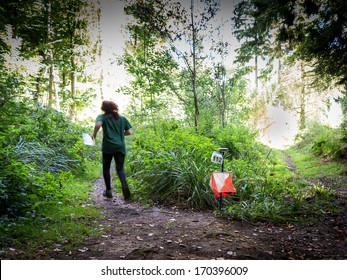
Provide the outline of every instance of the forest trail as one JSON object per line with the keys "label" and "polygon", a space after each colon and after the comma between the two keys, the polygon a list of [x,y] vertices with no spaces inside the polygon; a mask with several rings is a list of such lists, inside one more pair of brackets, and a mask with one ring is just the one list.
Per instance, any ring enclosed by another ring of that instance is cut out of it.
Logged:
{"label": "forest trail", "polygon": [[290,155],[286,154],[288,153],[283,152],[285,162],[288,169],[292,172],[299,176],[301,179],[309,184],[317,184],[330,188],[334,189],[337,193],[340,198],[341,196],[341,199],[347,199],[347,188],[343,185],[346,185],[347,178],[346,176],[338,178],[331,179],[329,178],[323,177],[316,179],[307,179],[302,176],[298,171],[294,162]]}
{"label": "forest trail", "polygon": [[284,153],[285,162],[287,167],[291,172],[296,173],[296,166],[291,157],[292,156],[290,156],[286,153],[282,152]]}
{"label": "forest trail", "polygon": [[173,259],[189,260],[208,259],[347,259],[346,219],[347,215],[346,211],[342,212],[340,216],[334,216],[327,213],[319,224],[302,226],[289,224],[283,225],[275,225],[264,222],[252,223],[237,221],[216,216],[213,211],[197,212],[174,208],[156,207],[145,208],[136,202],[126,202],[118,195],[111,199],[107,199],[102,196],[104,185],[102,178],[95,181],[94,190],[95,203],[102,208],[103,217],[99,221],[100,237],[85,237],[81,248],[64,256],[62,251],[57,258],[74,259],[108,259],[112,260],[129,259],[162,259],[166,260]]}

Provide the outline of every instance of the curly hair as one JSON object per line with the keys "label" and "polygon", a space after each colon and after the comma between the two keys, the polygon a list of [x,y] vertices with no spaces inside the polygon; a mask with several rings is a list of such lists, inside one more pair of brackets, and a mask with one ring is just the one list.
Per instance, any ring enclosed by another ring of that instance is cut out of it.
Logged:
{"label": "curly hair", "polygon": [[119,109],[117,104],[112,101],[103,101],[102,103],[101,110],[103,110],[108,117],[108,118],[112,119],[113,118],[118,119],[120,116],[118,112]]}

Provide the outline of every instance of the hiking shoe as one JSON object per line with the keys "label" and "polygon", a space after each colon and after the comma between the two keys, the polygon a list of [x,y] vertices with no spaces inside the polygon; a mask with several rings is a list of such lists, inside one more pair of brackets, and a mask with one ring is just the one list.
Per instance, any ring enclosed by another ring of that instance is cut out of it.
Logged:
{"label": "hiking shoe", "polygon": [[126,201],[130,201],[131,199],[131,195],[130,191],[128,187],[124,187],[123,189],[122,187],[122,190],[125,202]]}
{"label": "hiking shoe", "polygon": [[107,198],[112,198],[113,197],[112,192],[110,189],[108,189],[103,192],[103,196]]}

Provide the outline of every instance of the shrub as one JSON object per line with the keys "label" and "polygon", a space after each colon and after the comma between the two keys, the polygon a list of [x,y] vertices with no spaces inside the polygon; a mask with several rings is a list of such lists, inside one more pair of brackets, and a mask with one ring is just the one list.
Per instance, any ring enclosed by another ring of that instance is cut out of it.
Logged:
{"label": "shrub", "polygon": [[246,127],[242,125],[233,125],[225,128],[215,133],[215,142],[221,147],[225,147],[229,149],[228,153],[225,155],[230,159],[238,159],[240,158],[250,160],[258,160],[262,157],[262,153],[265,151],[262,145],[256,142],[256,133],[252,131]]}
{"label": "shrub", "polygon": [[178,129],[173,131],[164,133],[166,135],[158,135],[151,133],[136,133],[133,139],[129,155],[129,164],[130,172],[139,196],[144,196],[153,200],[168,203],[174,203],[182,206],[191,207],[198,209],[210,208],[214,203],[209,185],[209,180],[212,165],[210,161],[211,153],[218,148],[209,138],[195,135],[183,129]]}
{"label": "shrub", "polygon": [[309,146],[311,150],[315,156],[320,156],[329,159],[336,160],[347,159],[347,132],[342,128],[333,128],[323,125],[316,123],[310,125],[310,128],[301,136],[300,143],[297,144],[300,146]]}
{"label": "shrub", "polygon": [[129,147],[128,165],[129,177],[135,191],[135,197],[145,201],[150,200],[162,203],[170,203],[176,205],[198,209],[216,209],[218,204],[209,185],[211,174],[214,170],[219,170],[219,165],[210,162],[211,154],[220,147],[228,147],[230,152],[226,153],[225,170],[232,172],[234,183],[237,193],[223,199],[224,214],[237,219],[252,221],[288,222],[301,221],[316,212],[318,206],[329,207],[328,202],[331,197],[327,190],[317,187],[312,187],[306,182],[301,180],[293,173],[289,172],[283,160],[283,153],[270,149],[256,142],[255,134],[243,127],[229,127],[222,130],[213,138],[202,136],[187,129],[171,126],[169,130],[153,132],[149,129],[142,129],[136,132]]}
{"label": "shrub", "polygon": [[1,141],[0,148],[0,199],[1,205],[0,214],[2,218],[23,217],[37,205],[58,193],[62,183],[59,174],[66,172],[71,172],[77,174],[83,172],[86,158],[93,155],[91,148],[85,147],[81,139],[82,128],[69,122],[62,114],[50,109],[37,107],[36,105],[12,102],[8,103],[1,116],[1,120],[0,137]]}
{"label": "shrub", "polygon": [[[198,209],[216,208],[217,204],[209,184],[211,175],[214,170],[219,170],[219,166],[210,162],[212,152],[217,150],[221,146],[229,148],[230,153],[225,154],[229,159],[225,159],[225,169],[233,173],[234,183],[238,190],[235,196],[231,200],[247,201],[260,194],[257,189],[261,190],[264,186],[266,179],[273,167],[268,151],[255,141],[255,135],[244,127],[238,128],[234,127],[225,129],[214,139],[202,136],[183,128],[178,128],[158,134],[154,134],[149,131],[136,133],[132,140],[129,156],[129,167],[132,181],[139,197],[161,202],[168,202]],[[234,155],[231,161],[230,154]],[[219,143],[218,147],[214,142]]]}

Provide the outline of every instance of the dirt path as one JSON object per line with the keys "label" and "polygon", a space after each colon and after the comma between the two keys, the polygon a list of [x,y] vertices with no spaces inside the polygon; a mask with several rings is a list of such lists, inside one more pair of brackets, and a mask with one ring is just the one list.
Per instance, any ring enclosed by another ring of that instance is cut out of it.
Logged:
{"label": "dirt path", "polygon": [[96,203],[102,207],[104,217],[100,220],[99,229],[102,236],[85,238],[81,248],[64,256],[60,255],[60,258],[75,259],[180,259],[188,260],[193,259],[347,259],[346,210],[339,216],[328,216],[318,225],[300,227],[292,225],[274,225],[263,223],[251,224],[218,217],[212,211],[202,212],[187,211],[174,208],[155,207],[145,208],[135,202],[126,203],[119,195],[112,199],[106,199],[101,195],[104,188],[103,180],[99,179],[95,183],[95,190],[94,194]]}
{"label": "dirt path", "polygon": [[284,153],[284,157],[287,168],[294,173],[296,173],[296,166],[291,157],[292,156],[287,155],[289,154]]}

